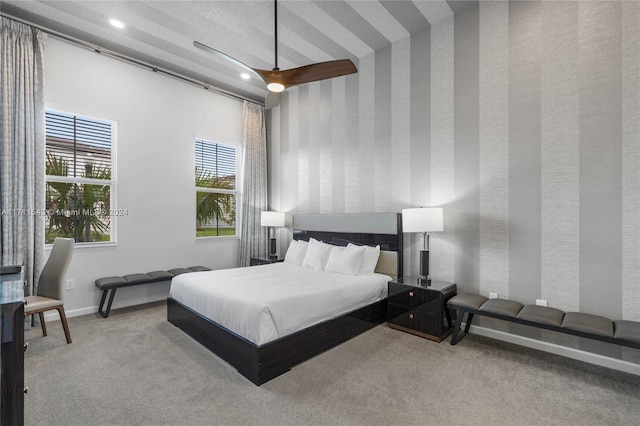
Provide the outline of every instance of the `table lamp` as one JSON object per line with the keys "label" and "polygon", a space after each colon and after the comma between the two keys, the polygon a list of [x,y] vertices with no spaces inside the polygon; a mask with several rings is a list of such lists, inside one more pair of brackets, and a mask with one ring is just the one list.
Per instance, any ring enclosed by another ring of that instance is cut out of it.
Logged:
{"label": "table lamp", "polygon": [[422,248],[420,252],[420,276],[417,281],[427,285],[431,282],[429,271],[429,232],[443,231],[443,209],[438,207],[431,207],[427,208],[411,208],[402,210],[402,227],[404,233],[423,233]]}
{"label": "table lamp", "polygon": [[261,214],[261,226],[269,227],[270,238],[269,255],[269,260],[277,260],[276,248],[275,227],[285,227],[285,212],[263,211]]}

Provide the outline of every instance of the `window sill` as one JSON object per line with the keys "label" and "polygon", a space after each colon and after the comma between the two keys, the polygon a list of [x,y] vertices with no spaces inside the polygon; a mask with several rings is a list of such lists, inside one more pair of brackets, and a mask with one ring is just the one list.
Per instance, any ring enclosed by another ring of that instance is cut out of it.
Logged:
{"label": "window sill", "polygon": [[206,236],[202,237],[196,237],[195,240],[197,242],[202,241],[202,242],[223,241],[227,241],[240,240],[240,236]]}
{"label": "window sill", "polygon": [[[77,249],[100,248],[101,247],[113,247],[117,246],[117,242],[113,241],[115,242],[104,242],[82,243],[74,243],[74,250]],[[53,244],[45,244],[45,250],[50,250],[53,246]]]}

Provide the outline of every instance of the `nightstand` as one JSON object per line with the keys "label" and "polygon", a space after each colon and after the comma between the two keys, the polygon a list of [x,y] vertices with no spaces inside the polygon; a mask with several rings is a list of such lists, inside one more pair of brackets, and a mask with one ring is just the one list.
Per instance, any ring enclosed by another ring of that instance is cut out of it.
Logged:
{"label": "nightstand", "polygon": [[264,265],[267,264],[282,262],[285,260],[283,259],[271,259],[255,258],[251,258],[250,261],[250,266]]}
{"label": "nightstand", "polygon": [[417,277],[404,277],[388,282],[388,323],[389,327],[403,331],[438,342],[442,341],[452,330],[452,324],[450,315],[445,303],[457,293],[457,284],[440,281],[432,281],[428,283],[418,283]]}

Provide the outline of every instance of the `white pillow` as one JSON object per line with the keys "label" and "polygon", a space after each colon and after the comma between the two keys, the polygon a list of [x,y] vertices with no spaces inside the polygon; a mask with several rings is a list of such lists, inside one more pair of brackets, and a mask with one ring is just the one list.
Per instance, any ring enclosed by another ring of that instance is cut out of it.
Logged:
{"label": "white pillow", "polygon": [[302,263],[302,266],[310,269],[317,270],[323,270],[326,264],[333,246],[324,243],[311,238],[309,242],[305,257]]}
{"label": "white pillow", "polygon": [[355,275],[359,272],[362,262],[363,256],[365,251],[365,247],[360,247],[353,245],[345,247],[333,247],[330,253],[327,263],[325,267],[325,271],[339,273],[349,275]]}
{"label": "white pillow", "polygon": [[300,266],[304,260],[307,250],[308,244],[306,241],[296,240],[292,240],[286,252],[284,262]]}
{"label": "white pillow", "polygon": [[[361,246],[365,248],[365,249],[360,269],[358,275],[369,274],[374,273],[378,260],[380,253],[380,247],[379,245],[375,247],[367,246]],[[348,246],[360,247],[354,245],[350,243]]]}

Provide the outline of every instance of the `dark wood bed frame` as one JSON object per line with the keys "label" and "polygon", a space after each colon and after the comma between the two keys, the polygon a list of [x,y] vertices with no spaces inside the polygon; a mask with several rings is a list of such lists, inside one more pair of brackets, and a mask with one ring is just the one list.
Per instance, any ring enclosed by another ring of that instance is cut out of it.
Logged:
{"label": "dark wood bed frame", "polygon": [[[167,304],[167,317],[169,321],[231,365],[256,385],[260,385],[288,371],[294,366],[342,343],[370,329],[386,320],[387,299],[382,300],[333,319],[315,325],[259,346],[236,334],[176,301],[168,297]],[[403,243],[401,221],[401,216],[397,214],[397,231],[393,234],[351,233],[324,231],[294,230],[294,238],[307,240],[311,237],[331,243],[345,246],[349,241],[357,244],[380,245],[382,250],[397,251],[398,275],[402,276],[402,251]]]}

